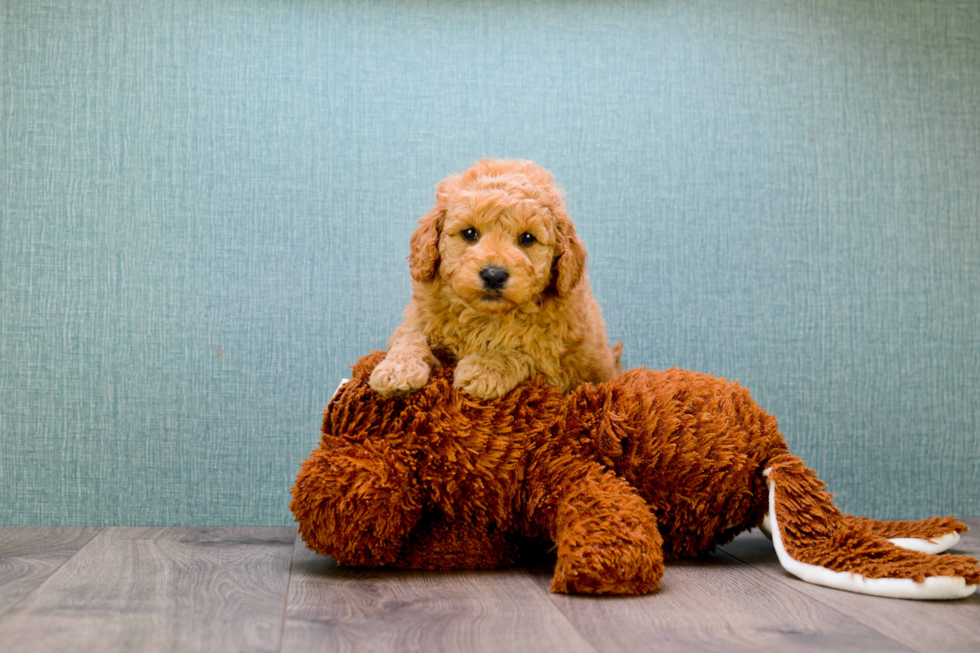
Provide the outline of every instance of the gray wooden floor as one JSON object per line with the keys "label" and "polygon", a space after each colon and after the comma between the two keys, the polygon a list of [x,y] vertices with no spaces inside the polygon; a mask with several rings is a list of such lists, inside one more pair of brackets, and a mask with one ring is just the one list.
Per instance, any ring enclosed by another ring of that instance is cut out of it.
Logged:
{"label": "gray wooden floor", "polygon": [[[889,651],[980,651],[980,596],[954,602],[917,602],[861,596],[804,584],[781,571],[768,541],[758,533],[745,534],[710,557],[669,565],[660,592],[647,597],[594,599],[549,594],[547,567],[493,572],[414,573],[345,569],[306,550],[293,528],[96,528],[0,527],[0,651],[423,651],[559,651],[563,653],[630,651]],[[980,556],[980,520],[974,520],[958,551]]]}

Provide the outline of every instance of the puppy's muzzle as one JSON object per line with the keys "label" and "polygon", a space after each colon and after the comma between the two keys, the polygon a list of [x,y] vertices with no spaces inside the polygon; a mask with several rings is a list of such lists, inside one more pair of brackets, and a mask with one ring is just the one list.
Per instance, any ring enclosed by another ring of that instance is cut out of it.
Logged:
{"label": "puppy's muzzle", "polygon": [[501,290],[509,277],[509,272],[504,268],[493,266],[482,269],[479,274],[484,286],[488,290],[492,290],[497,291]]}

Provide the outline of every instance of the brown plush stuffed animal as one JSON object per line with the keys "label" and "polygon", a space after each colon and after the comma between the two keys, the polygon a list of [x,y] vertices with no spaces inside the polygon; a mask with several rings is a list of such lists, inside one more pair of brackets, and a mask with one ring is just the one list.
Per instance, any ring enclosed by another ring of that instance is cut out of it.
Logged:
{"label": "brown plush stuffed animal", "polygon": [[701,554],[768,519],[781,564],[790,572],[810,582],[866,593],[911,598],[958,598],[971,594],[980,580],[980,564],[966,556],[932,555],[954,544],[966,527],[949,517],[912,522],[884,522],[841,515],[820,482],[800,459],[790,454],[773,418],[760,409],[738,384],[692,372],[632,370],[607,383],[584,385],[567,396],[535,376],[499,399],[481,402],[454,389],[451,361],[436,369],[422,390],[401,398],[384,399],[368,387],[369,374],[385,355],[376,352],[360,360],[325,412],[321,444],[304,463],[293,490],[292,509],[308,547],[348,565],[427,569],[488,569],[510,565],[536,544],[554,542],[558,553],[552,591],[591,594],[641,594],[657,589],[667,559]]}

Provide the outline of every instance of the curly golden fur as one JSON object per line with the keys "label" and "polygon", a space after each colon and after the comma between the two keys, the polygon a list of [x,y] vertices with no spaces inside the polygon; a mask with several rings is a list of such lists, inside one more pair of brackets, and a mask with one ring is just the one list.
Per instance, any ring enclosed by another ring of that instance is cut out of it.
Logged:
{"label": "curly golden fur", "polygon": [[420,219],[411,240],[410,265],[413,293],[402,323],[388,341],[388,355],[370,377],[370,387],[387,398],[421,389],[438,360],[432,351],[444,350],[456,358],[454,385],[469,395],[484,399],[497,399],[533,374],[542,374],[548,383],[567,392],[584,382],[604,382],[619,373],[620,343],[611,349],[607,344],[604,322],[589,285],[585,268],[586,252],[566,212],[560,191],[554,186],[552,175],[529,160],[485,160],[438,183],[434,207]]}

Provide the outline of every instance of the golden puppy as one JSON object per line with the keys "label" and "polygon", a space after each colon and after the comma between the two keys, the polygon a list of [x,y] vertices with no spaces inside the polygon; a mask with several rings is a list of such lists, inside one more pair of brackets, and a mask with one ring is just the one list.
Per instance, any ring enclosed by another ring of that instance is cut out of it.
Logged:
{"label": "golden puppy", "polygon": [[548,383],[567,392],[584,382],[605,382],[619,373],[620,343],[609,349],[599,308],[590,289],[585,269],[586,252],[565,210],[551,174],[530,161],[482,160],[461,175],[454,175],[438,184],[434,208],[420,219],[411,240],[410,267],[414,295],[406,308],[404,322],[389,339],[387,357],[373,370],[369,385],[384,397],[408,393],[423,386],[437,360],[432,350],[446,350],[458,361],[454,378],[455,386],[468,394],[485,400],[499,397],[533,374],[543,374]]}

